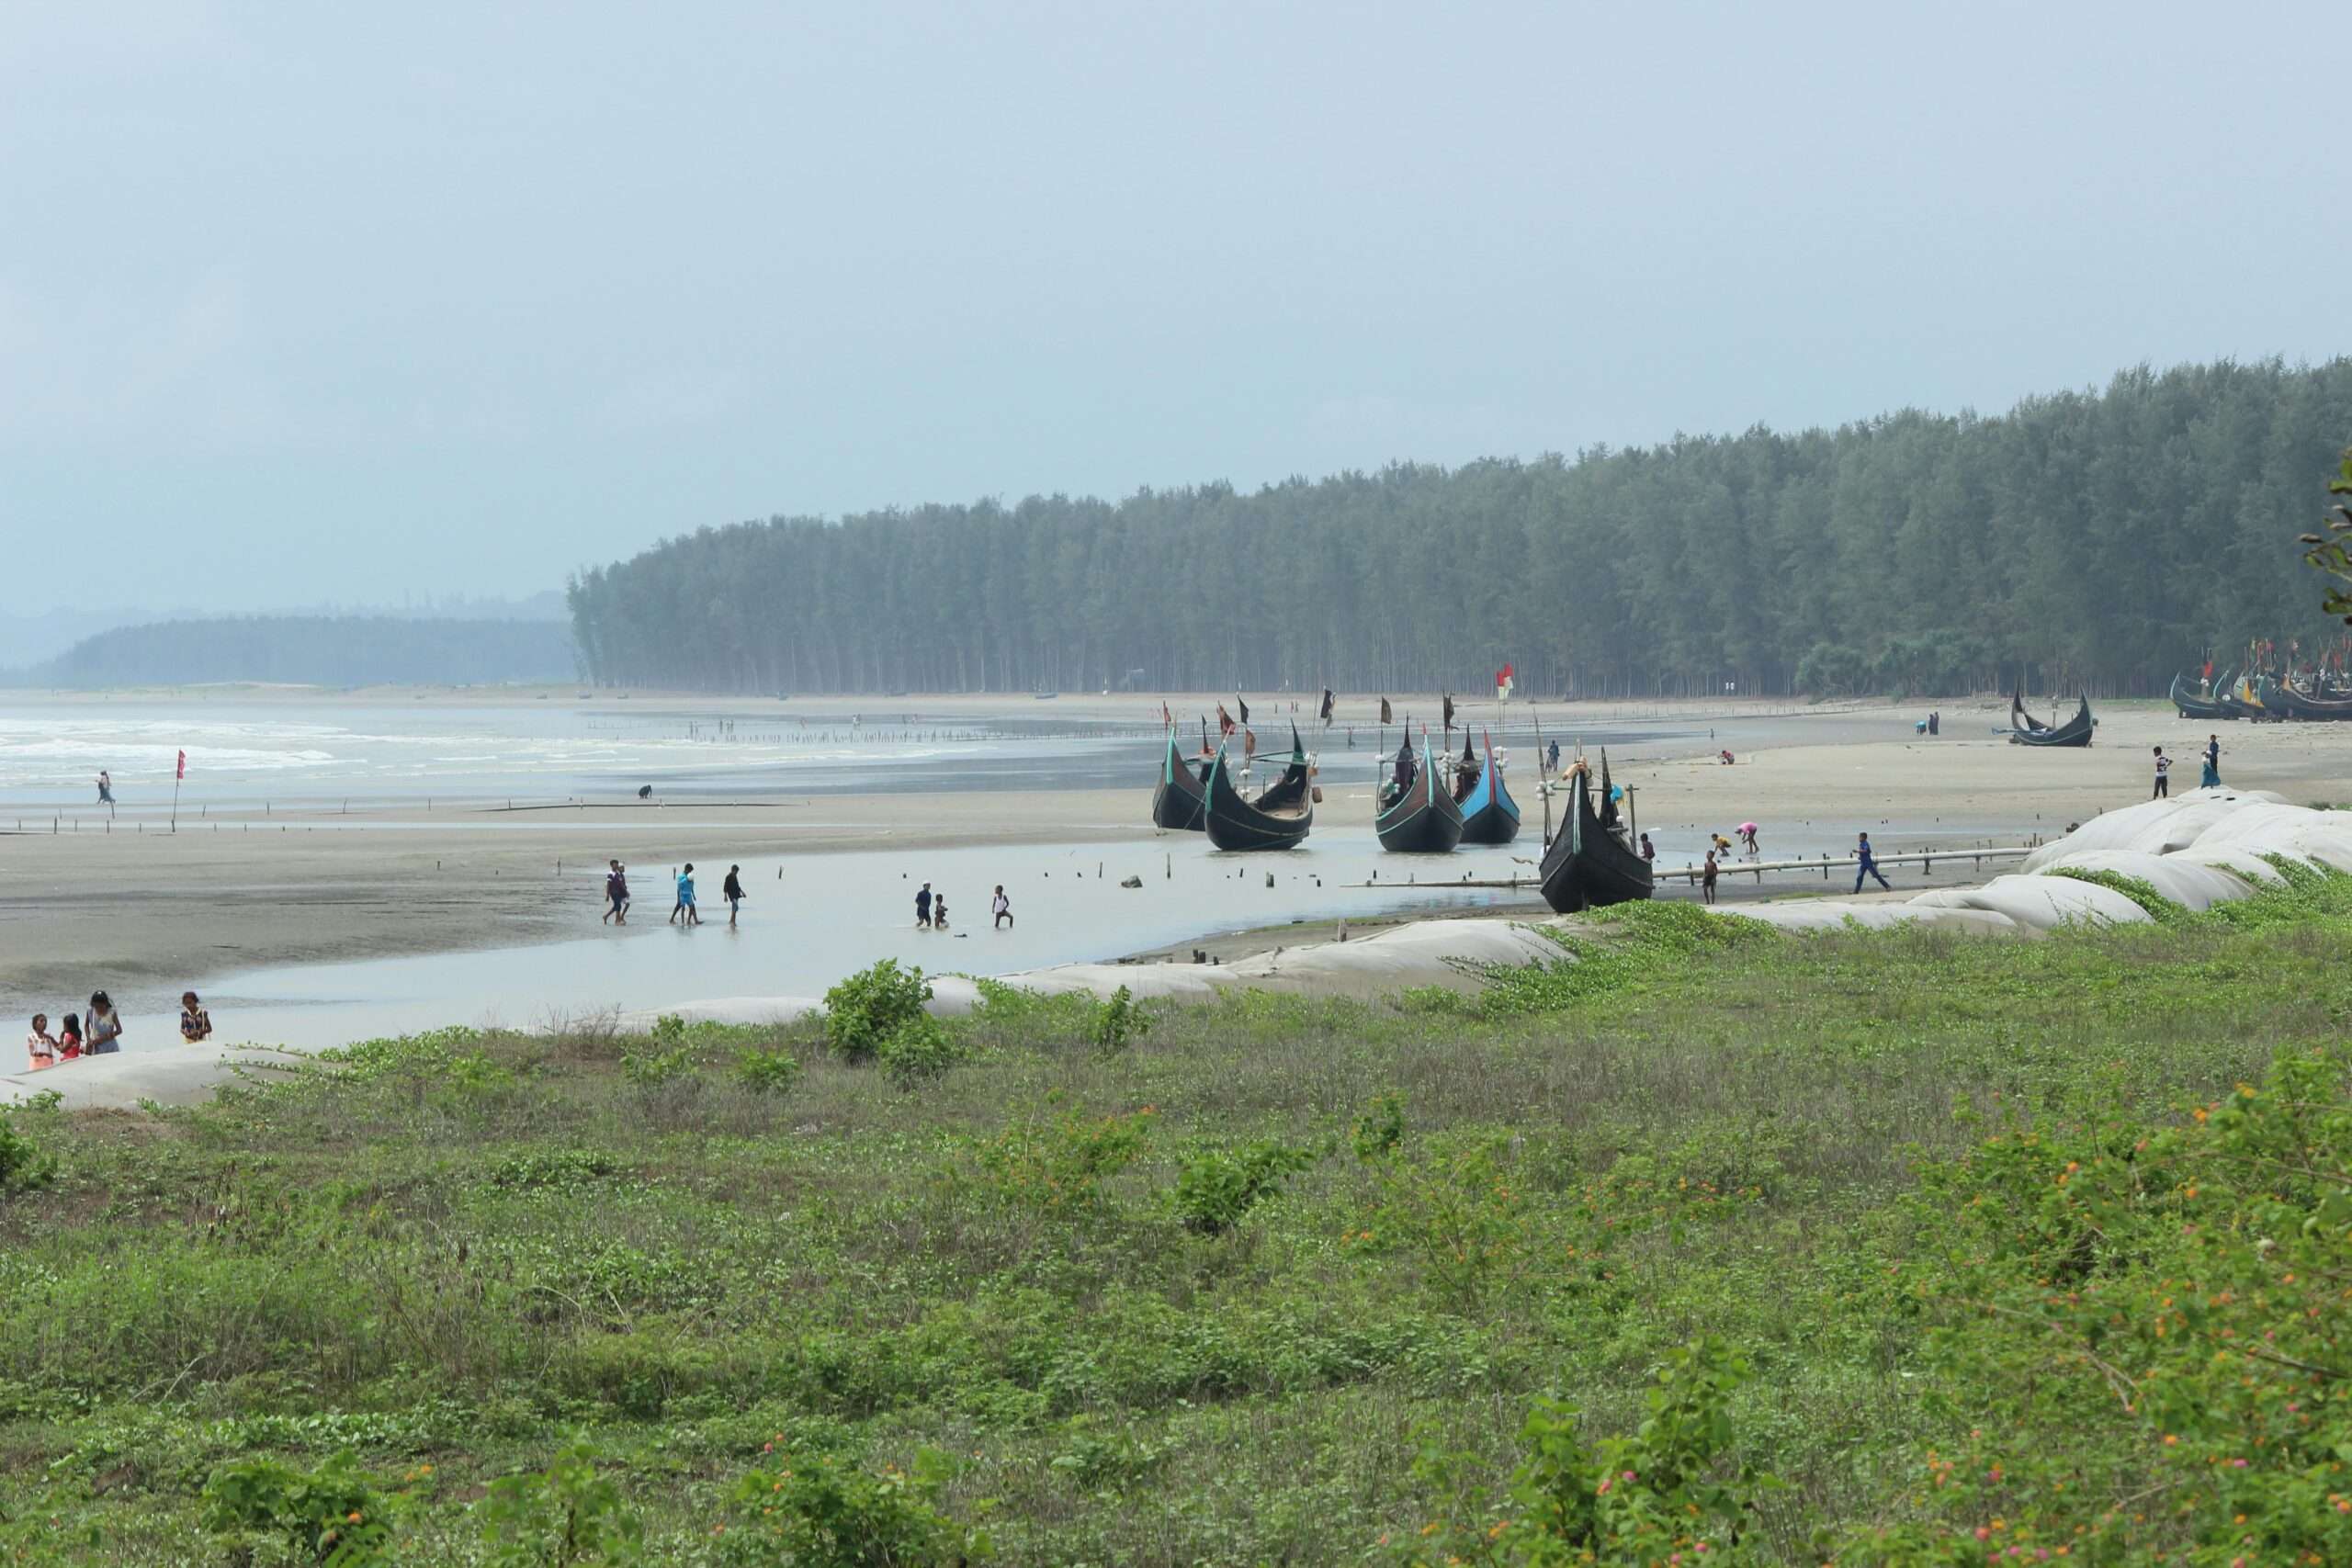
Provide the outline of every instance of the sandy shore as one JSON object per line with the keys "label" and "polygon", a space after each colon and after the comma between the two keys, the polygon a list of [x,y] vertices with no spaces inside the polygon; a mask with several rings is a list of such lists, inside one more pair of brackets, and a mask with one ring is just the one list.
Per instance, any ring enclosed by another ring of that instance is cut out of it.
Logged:
{"label": "sandy shore", "polygon": [[[220,972],[255,965],[523,944],[576,933],[597,907],[603,859],[613,854],[641,867],[836,851],[1129,840],[1147,836],[1142,785],[1131,790],[833,795],[640,807],[633,803],[512,814],[480,806],[397,812],[204,818],[168,835],[152,819],[0,837],[0,1003],[86,992],[94,974],[119,987],[197,984]],[[1909,707],[1805,712],[1782,705],[1544,705],[1546,731],[1650,721],[1679,733],[1612,748],[1615,776],[1634,788],[1638,823],[1659,841],[1662,867],[1682,864],[1704,833],[1758,820],[1766,859],[1774,858],[1777,833],[1873,833],[1883,850],[2021,842],[2147,796],[2152,744],[2176,750],[2182,786],[2195,783],[2194,750],[2208,732],[2154,703],[2104,708],[2098,746],[2079,751],[2025,750],[1989,732],[2007,719],[2004,704],[1944,702],[1941,738],[1914,739]],[[2222,725],[2226,779],[2309,804],[2352,797],[2352,726],[2256,726]],[[926,712],[1006,712],[1001,696],[795,700],[792,712],[842,715],[896,705]],[[1036,705],[1075,720],[1135,719],[1160,697],[1070,697]],[[636,698],[723,714],[731,705],[705,698]],[[1769,894],[1818,894],[1808,879],[1766,883]],[[353,704],[413,700],[407,694],[359,694]],[[1714,761],[1716,742],[1735,748],[1736,766]],[[1538,805],[1522,782],[1519,790],[1533,828]],[[1343,790],[1326,814],[1356,809]],[[1169,698],[1178,712],[1215,698]],[[565,831],[509,830],[560,820]],[[1733,878],[1731,897],[1756,897]]]}

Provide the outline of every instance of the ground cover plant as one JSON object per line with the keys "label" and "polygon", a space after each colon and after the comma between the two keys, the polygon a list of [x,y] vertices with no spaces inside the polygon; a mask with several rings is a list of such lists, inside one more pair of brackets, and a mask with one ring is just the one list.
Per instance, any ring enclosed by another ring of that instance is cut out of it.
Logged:
{"label": "ground cover plant", "polygon": [[442,1032],[358,1045],[283,1082],[238,1086],[202,1110],[71,1115],[46,1102],[0,1114],[0,1561],[73,1563],[1626,1563],[2336,1562],[2352,1561],[2352,1057],[2346,1055],[2352,880],[2300,872],[2282,888],[2215,912],[2013,943],[1917,931],[1792,938],[1669,904],[1593,920],[1547,969],[1380,1004],[1254,995],[1180,1010],[986,989],[973,1018],[924,1028],[904,1005],[920,976],[876,974],[842,989],[843,1019],[757,1030],[667,1021],[647,1035]]}

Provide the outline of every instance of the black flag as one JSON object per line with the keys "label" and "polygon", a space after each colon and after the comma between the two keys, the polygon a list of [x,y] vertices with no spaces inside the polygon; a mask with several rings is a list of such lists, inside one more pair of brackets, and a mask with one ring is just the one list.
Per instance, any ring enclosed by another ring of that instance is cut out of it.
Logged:
{"label": "black flag", "polygon": [[1442,728],[1449,733],[1453,723],[1454,707],[1454,700],[1449,693],[1442,697]]}
{"label": "black flag", "polygon": [[1239,722],[1244,725],[1248,724],[1250,717],[1250,708],[1245,701],[1237,691],[1236,705]]}
{"label": "black flag", "polygon": [[1390,701],[1384,695],[1380,700],[1379,721],[1384,726],[1394,721]]}
{"label": "black flag", "polygon": [[1331,689],[1324,688],[1318,716],[1323,723],[1327,726],[1332,721],[1335,700],[1335,695]]}

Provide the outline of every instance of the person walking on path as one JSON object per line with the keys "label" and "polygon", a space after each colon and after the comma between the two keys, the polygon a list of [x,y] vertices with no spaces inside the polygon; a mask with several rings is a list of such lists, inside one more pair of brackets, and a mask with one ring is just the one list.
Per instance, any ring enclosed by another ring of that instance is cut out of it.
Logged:
{"label": "person walking on path", "polygon": [[991,907],[993,918],[993,929],[1001,929],[1012,926],[1014,921],[1009,900],[1002,885],[997,885],[992,897]]}
{"label": "person walking on path", "polygon": [[611,922],[624,925],[627,898],[627,883],[621,864],[616,859],[610,859],[605,888],[608,907],[600,918],[600,923]]}
{"label": "person walking on path", "polygon": [[729,907],[729,927],[736,926],[741,903],[747,897],[740,880],[740,864],[733,864],[730,868],[722,885],[722,894]]}
{"label": "person walking on path", "polygon": [[932,929],[932,915],[933,895],[930,883],[925,882],[915,896],[916,929]]}
{"label": "person walking on path", "polygon": [[1892,891],[1891,885],[1878,868],[1874,853],[1866,831],[1859,835],[1857,852],[1858,871],[1854,892],[1860,894],[1866,877],[1875,877],[1883,888]]}
{"label": "person walking on path", "polygon": [[2163,748],[2159,745],[2154,748],[2154,776],[2152,798],[2168,798],[2168,774],[2172,761],[2164,754]]}
{"label": "person walking on path", "polygon": [[2199,788],[2220,788],[2219,760],[2221,750],[2217,734],[2209,734],[2209,742],[2202,753],[2202,764]]}
{"label": "person walking on path", "polygon": [[27,1044],[29,1057],[28,1070],[42,1070],[54,1066],[57,1061],[58,1043],[49,1032],[47,1015],[38,1013],[32,1016]]}
{"label": "person walking on path", "polygon": [[693,878],[694,863],[687,863],[676,879],[676,902],[671,919],[684,926],[701,924],[695,904],[695,892]]}
{"label": "person walking on path", "polygon": [[119,1053],[122,1023],[107,994],[102,990],[93,993],[85,1023],[86,1042],[85,1054],[90,1055]]}
{"label": "person walking on path", "polygon": [[196,992],[189,990],[183,993],[180,1021],[180,1032],[185,1043],[197,1043],[206,1041],[212,1032],[212,1024]]}
{"label": "person walking on path", "polygon": [[1702,902],[1711,905],[1716,902],[1719,868],[1716,852],[1711,847],[1705,856],[1702,871]]}

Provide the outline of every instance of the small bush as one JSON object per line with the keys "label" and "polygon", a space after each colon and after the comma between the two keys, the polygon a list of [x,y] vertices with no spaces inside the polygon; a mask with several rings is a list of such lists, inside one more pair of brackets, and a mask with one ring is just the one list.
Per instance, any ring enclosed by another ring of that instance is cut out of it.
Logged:
{"label": "small bush", "polygon": [[784,1050],[753,1048],[742,1052],[737,1062],[737,1076],[751,1089],[761,1093],[780,1096],[789,1093],[798,1083],[803,1068],[797,1059]]}
{"label": "small bush", "polygon": [[1117,1055],[1133,1041],[1148,1034],[1152,1025],[1150,1014],[1135,1005],[1129,987],[1123,986],[1096,1010],[1090,1027],[1091,1043],[1097,1053],[1103,1055]]}
{"label": "small bush", "polygon": [[923,1014],[923,1007],[934,994],[921,967],[902,970],[894,959],[885,959],[831,987],[824,998],[826,1039],[831,1049],[848,1062],[872,1060],[900,1029]]}
{"label": "small bush", "polygon": [[56,1158],[17,1127],[14,1114],[0,1113],[0,1193],[28,1190],[46,1186],[55,1178]]}
{"label": "small bush", "polygon": [[617,1485],[595,1469],[600,1454],[582,1439],[566,1447],[545,1472],[511,1475],[493,1482],[475,1510],[490,1550],[485,1560],[493,1568],[620,1568],[643,1562],[642,1527],[638,1516],[625,1506]]}
{"label": "small bush", "polygon": [[1100,1202],[1102,1184],[1142,1156],[1154,1111],[1148,1107],[1128,1115],[1085,1118],[1066,1112],[1050,1123],[1031,1122],[1011,1127],[979,1146],[976,1155],[980,1167],[1001,1198],[1018,1205],[1047,1211],[1091,1209]]}
{"label": "small bush", "polygon": [[773,1467],[755,1467],[736,1484],[729,1497],[737,1524],[724,1559],[729,1562],[791,1563],[802,1568],[896,1568],[901,1565],[965,1563],[989,1555],[986,1536],[959,1530],[935,1506],[951,1470],[950,1461],[936,1450],[923,1449],[910,1472],[888,1465],[876,1476],[828,1454],[797,1461],[778,1452]]}
{"label": "small bush", "polygon": [[375,1477],[361,1468],[348,1450],[337,1452],[311,1472],[268,1459],[251,1459],[220,1465],[202,1487],[206,1528],[221,1534],[258,1534],[281,1539],[309,1562],[345,1568],[392,1562],[390,1505]]}
{"label": "small bush", "polygon": [[943,1075],[965,1058],[966,1049],[937,1020],[920,1012],[899,1027],[882,1043],[877,1054],[880,1066],[892,1083],[906,1090]]}
{"label": "small bush", "polygon": [[623,1168],[618,1158],[598,1150],[572,1148],[530,1151],[513,1156],[493,1166],[488,1178],[492,1186],[516,1190],[576,1190],[617,1174]]}
{"label": "small bush", "polygon": [[1206,1150],[1183,1160],[1173,1197],[1175,1211],[1186,1229],[1211,1237],[1227,1233],[1256,1203],[1279,1192],[1284,1178],[1312,1165],[1315,1156],[1309,1152],[1262,1140],[1232,1151]]}
{"label": "small bush", "polygon": [[622,1074],[632,1083],[641,1088],[657,1088],[686,1075],[695,1068],[695,1052],[691,1046],[681,1045],[672,1049],[643,1052],[625,1051],[621,1058]]}

